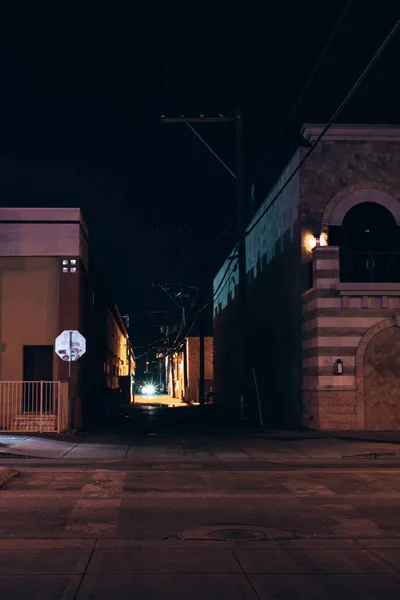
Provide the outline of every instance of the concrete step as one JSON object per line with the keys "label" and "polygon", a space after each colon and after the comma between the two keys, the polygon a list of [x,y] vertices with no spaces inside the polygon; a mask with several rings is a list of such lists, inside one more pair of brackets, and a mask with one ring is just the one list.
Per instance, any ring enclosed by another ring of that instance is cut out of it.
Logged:
{"label": "concrete step", "polygon": [[40,417],[39,413],[24,413],[14,418],[9,430],[12,431],[21,431],[25,430],[32,431],[52,432],[56,431],[57,416],[53,414],[44,414]]}

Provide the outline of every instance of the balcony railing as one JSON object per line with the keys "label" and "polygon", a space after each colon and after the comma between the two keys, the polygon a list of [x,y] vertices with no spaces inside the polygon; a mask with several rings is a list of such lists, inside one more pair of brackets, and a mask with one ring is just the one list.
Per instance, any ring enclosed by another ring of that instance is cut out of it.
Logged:
{"label": "balcony railing", "polygon": [[396,283],[400,282],[400,253],[384,253],[374,252],[369,253],[365,252],[361,253],[347,253],[340,251],[340,282],[368,283]]}

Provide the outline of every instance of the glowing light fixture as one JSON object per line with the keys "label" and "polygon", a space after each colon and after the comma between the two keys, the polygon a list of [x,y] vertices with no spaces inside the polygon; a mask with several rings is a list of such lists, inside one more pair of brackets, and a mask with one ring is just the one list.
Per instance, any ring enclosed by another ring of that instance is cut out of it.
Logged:
{"label": "glowing light fixture", "polygon": [[315,236],[310,233],[307,233],[304,237],[304,244],[305,248],[309,251],[311,251],[316,247],[327,246],[328,244],[328,238],[326,233],[322,232],[319,236]]}
{"label": "glowing light fixture", "polygon": [[142,387],[142,392],[147,395],[153,396],[155,394],[156,390],[155,386],[151,384],[147,384]]}
{"label": "glowing light fixture", "polygon": [[322,232],[320,236],[320,245],[323,246],[328,246],[328,236],[326,232]]}
{"label": "glowing light fixture", "polygon": [[305,248],[309,251],[311,251],[315,248],[316,244],[316,238],[311,234],[309,233],[305,235],[304,240],[304,244]]}

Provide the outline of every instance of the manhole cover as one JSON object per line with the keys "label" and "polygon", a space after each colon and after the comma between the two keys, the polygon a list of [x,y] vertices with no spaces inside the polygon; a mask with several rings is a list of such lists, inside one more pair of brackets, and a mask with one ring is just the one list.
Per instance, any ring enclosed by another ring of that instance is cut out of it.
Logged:
{"label": "manhole cover", "polygon": [[249,541],[257,539],[262,539],[265,537],[264,533],[258,531],[233,529],[227,529],[223,530],[218,530],[210,532],[208,535],[211,539],[224,540],[240,540]]}
{"label": "manhole cover", "polygon": [[177,538],[181,540],[210,540],[232,542],[244,542],[286,539],[292,539],[297,536],[294,532],[282,530],[276,528],[259,525],[252,526],[252,525],[229,524],[224,524],[204,525],[177,533]]}

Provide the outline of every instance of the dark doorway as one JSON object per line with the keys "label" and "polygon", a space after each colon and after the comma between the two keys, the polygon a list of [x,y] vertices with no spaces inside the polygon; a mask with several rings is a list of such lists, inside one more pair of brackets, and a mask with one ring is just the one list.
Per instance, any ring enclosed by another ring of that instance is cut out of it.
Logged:
{"label": "dark doorway", "polygon": [[51,412],[53,407],[52,388],[52,384],[48,383],[41,384],[41,382],[52,382],[53,378],[53,346],[24,346],[23,351],[23,369],[24,391],[24,412],[38,412],[41,410],[44,412]]}
{"label": "dark doorway", "polygon": [[24,381],[53,381],[53,346],[24,346],[23,351],[23,377]]}

